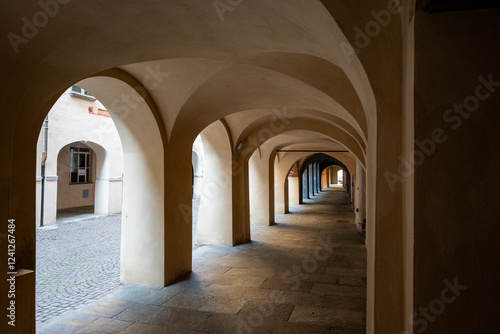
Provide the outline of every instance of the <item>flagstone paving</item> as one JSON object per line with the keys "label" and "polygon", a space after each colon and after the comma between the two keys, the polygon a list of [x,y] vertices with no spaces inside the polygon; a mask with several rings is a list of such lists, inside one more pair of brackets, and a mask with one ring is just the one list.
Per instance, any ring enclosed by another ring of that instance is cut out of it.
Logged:
{"label": "flagstone paving", "polygon": [[347,195],[343,189],[335,188],[324,191],[303,205],[290,207],[291,214],[277,216],[277,225],[262,227],[252,227],[252,242],[234,247],[202,246],[193,250],[193,272],[183,280],[164,288],[121,285],[101,298],[89,301],[77,309],[65,313],[37,327],[37,334],[66,333],[307,333],[356,334],[365,333],[366,285],[366,247],[361,243],[353,222],[354,218]]}

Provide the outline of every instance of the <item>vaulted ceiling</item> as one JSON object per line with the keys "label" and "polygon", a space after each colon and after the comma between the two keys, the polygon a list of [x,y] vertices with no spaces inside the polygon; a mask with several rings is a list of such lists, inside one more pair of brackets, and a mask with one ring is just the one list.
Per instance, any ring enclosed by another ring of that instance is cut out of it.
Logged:
{"label": "vaulted ceiling", "polygon": [[[347,30],[344,22],[341,30],[334,13],[342,13],[345,5],[324,1],[273,1],[259,0],[235,2],[231,8],[214,6],[217,2],[199,0],[149,1],[139,2],[112,0],[104,2],[91,0],[60,5],[56,14],[30,38],[25,38],[22,17],[33,18],[43,9],[35,2],[8,2],[1,5],[5,19],[1,27],[6,36],[10,31],[24,40],[2,39],[3,72],[5,76],[19,78],[16,82],[2,85],[3,91],[21,106],[19,122],[27,122],[33,129],[38,127],[46,112],[46,106],[65,89],[83,79],[111,69],[121,70],[133,78],[150,97],[169,143],[191,142],[208,125],[221,119],[226,125],[234,147],[263,131],[271,130],[274,136],[291,131],[303,130],[290,145],[307,142],[314,147],[313,139],[327,137],[334,147],[343,147],[364,164],[370,128],[376,124],[374,95],[365,68],[369,54],[346,54],[345,46],[350,44],[342,29]],[[87,90],[99,98],[106,88],[86,86]],[[35,111],[38,116],[32,117],[21,110]],[[251,141],[257,148],[266,140]],[[112,115],[115,106],[107,105]],[[380,5],[386,6],[386,2],[377,0]],[[360,7],[359,11],[370,11]]]}

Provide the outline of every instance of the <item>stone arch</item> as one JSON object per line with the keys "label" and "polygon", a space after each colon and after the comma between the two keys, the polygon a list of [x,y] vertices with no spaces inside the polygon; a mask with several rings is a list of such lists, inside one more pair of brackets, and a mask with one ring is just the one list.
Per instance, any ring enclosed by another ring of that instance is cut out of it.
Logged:
{"label": "stone arch", "polygon": [[[305,140],[309,140],[313,137],[323,136],[325,138],[330,139],[332,143],[336,143],[352,153],[364,166],[366,154],[360,143],[346,132],[337,126],[331,123],[314,119],[310,119],[303,117],[295,117],[287,121],[286,128],[281,131],[269,131],[269,136],[259,136],[260,129],[267,129],[266,126],[269,122],[267,117],[263,117],[259,122],[260,126],[253,125],[245,130],[238,139],[238,142],[250,143],[254,143],[253,147],[246,146],[243,152],[249,157],[257,147],[276,137],[290,133],[302,132]],[[305,132],[310,133],[309,137]],[[282,143],[280,146],[283,147]]]}
{"label": "stone arch", "polygon": [[299,203],[302,204],[305,196],[307,197],[304,192],[304,173],[309,165],[316,163],[314,172],[309,169],[309,174],[305,176],[309,182],[309,187],[312,191],[314,186],[315,187],[311,194],[319,191],[319,183],[317,178],[319,175],[314,176],[317,183],[313,184],[312,177],[320,171],[319,161],[326,160],[339,161],[329,153],[317,153],[312,155],[307,153],[302,153],[303,157],[299,159],[295,157],[291,156],[287,158],[285,156],[280,159],[284,162],[280,163],[283,167],[278,168],[278,156],[275,157],[275,164],[276,168],[274,183],[275,194],[274,199],[274,208],[276,213],[289,213],[288,182],[288,174],[294,163],[298,163],[299,167],[298,174],[299,174],[298,191],[300,195],[299,199]]}
{"label": "stone arch", "polygon": [[[346,166],[346,165],[335,158],[329,155],[323,153],[320,153],[309,156],[301,165],[300,171],[299,175],[303,175],[303,173],[308,166],[312,163],[319,162],[324,164],[324,168],[320,167],[321,170],[325,168],[330,164],[334,164],[340,166],[346,171],[347,175],[344,176],[349,180],[350,180],[352,172]],[[350,182],[348,182],[346,189],[349,194],[351,191],[350,186]],[[302,187],[300,193],[303,193]],[[298,183],[301,185],[303,182]]]}
{"label": "stone arch", "polygon": [[[114,121],[122,142],[124,158],[123,204],[122,223],[120,270],[120,280],[124,283],[161,286],[165,285],[165,275],[164,254],[165,250],[164,237],[165,230],[164,187],[164,162],[165,136],[162,126],[152,100],[134,79],[119,71],[111,71],[103,75],[98,75],[79,81],[77,85],[92,93],[106,107]],[[123,101],[124,94],[130,96],[133,100]],[[148,275],[144,276],[143,267],[149,268]]]}
{"label": "stone arch", "polygon": [[[57,174],[58,178],[57,195],[57,209],[75,207],[79,206],[94,205],[94,213],[103,215],[120,212],[122,206],[112,207],[110,197],[119,196],[121,205],[121,187],[115,188],[112,181],[115,177],[111,177],[110,172],[111,157],[107,150],[99,144],[87,141],[78,141],[64,145],[57,154]],[[82,188],[90,188],[89,200],[80,202],[75,200],[75,189],[70,189],[76,187],[67,186],[70,182],[69,147],[81,147],[90,149],[92,156],[91,176],[90,184]],[[61,191],[66,196],[60,197]],[[68,193],[68,189],[72,194]]]}
{"label": "stone arch", "polygon": [[319,172],[321,177],[320,184],[321,185],[320,189],[322,189],[329,186],[330,183],[329,180],[330,175],[324,172],[334,166],[338,166],[341,170],[342,168],[337,165],[336,162],[329,160],[325,160],[320,162],[319,167]]}
{"label": "stone arch", "polygon": [[334,165],[327,167],[326,170],[329,175],[328,178],[329,179],[328,186],[330,186],[338,184],[338,173],[342,168],[339,166]]}
{"label": "stone arch", "polygon": [[[276,151],[284,148],[293,148],[298,145],[311,145],[323,147],[327,150],[331,148],[333,144],[335,148],[342,150],[343,146],[335,140],[328,136],[327,128],[322,128],[318,131],[314,131],[307,129],[300,130],[298,124],[294,123],[293,130],[287,130],[279,133],[275,133],[271,138],[266,138],[260,144],[259,148],[255,149],[252,147],[243,147],[242,151],[246,156],[250,156],[248,163],[249,173],[252,178],[259,180],[260,183],[269,184],[267,189],[262,188],[258,195],[251,195],[254,191],[255,185],[249,184],[250,190],[250,217],[254,218],[252,223],[260,225],[270,225],[274,224],[274,217],[275,213],[283,213],[287,212],[286,205],[286,196],[283,194],[282,183],[286,181],[286,174],[280,169],[279,176],[275,171],[275,158],[278,156]],[[286,166],[288,172],[293,162],[302,157],[302,155],[296,156],[293,161],[289,161],[289,152],[282,156],[291,164]],[[351,159],[356,159],[349,153],[340,153],[341,155],[348,154]],[[246,138],[252,136],[252,134],[248,134]]]}

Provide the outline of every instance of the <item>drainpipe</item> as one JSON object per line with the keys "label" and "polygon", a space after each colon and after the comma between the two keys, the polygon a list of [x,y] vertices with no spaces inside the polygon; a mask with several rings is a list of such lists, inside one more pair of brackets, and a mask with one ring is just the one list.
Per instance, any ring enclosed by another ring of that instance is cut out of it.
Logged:
{"label": "drainpipe", "polygon": [[43,125],[43,148],[41,166],[41,202],[40,223],[40,227],[43,227],[44,215],[44,205],[45,183],[45,168],[47,156],[48,136],[48,114],[45,118]]}

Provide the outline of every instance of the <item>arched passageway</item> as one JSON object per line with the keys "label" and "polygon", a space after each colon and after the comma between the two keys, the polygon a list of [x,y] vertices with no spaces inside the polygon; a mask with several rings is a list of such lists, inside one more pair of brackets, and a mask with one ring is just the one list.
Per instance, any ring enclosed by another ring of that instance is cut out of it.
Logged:
{"label": "arched passageway", "polygon": [[[486,333],[498,331],[496,306],[499,299],[496,271],[500,251],[499,234],[490,224],[498,219],[499,176],[498,105],[500,14],[494,1],[402,0],[359,0],[355,1],[299,0],[208,1],[204,0],[117,0],[97,1],[44,0],[40,1],[2,1],[0,81],[0,158],[0,244],[6,245],[15,239],[15,257],[0,256],[0,268],[20,271],[0,279],[0,307],[5,311],[12,301],[9,280],[16,280],[16,326],[4,314],[0,332],[34,333],[34,294],[36,262],[36,167],[35,142],[44,118],[62,92],[80,80],[84,90],[97,94],[115,115],[130,114],[121,121],[126,156],[124,189],[123,282],[157,286],[172,284],[193,270],[203,271],[200,262],[192,262],[192,143],[198,134],[215,122],[222,122],[227,130],[222,155],[229,157],[231,189],[223,194],[231,213],[213,212],[223,219],[223,243],[253,247],[250,223],[270,229],[288,209],[291,184],[287,177],[290,167],[305,156],[283,150],[347,150],[345,156],[333,156],[346,165],[352,178],[342,183],[350,189],[350,204],[362,222],[366,205],[367,293],[366,333],[413,333],[426,327],[428,333]],[[418,313],[451,282],[469,289],[443,311],[435,311],[436,319]],[[318,180],[319,163],[315,162],[300,181],[311,200],[324,195]],[[231,317],[193,312],[206,324],[193,324],[191,330],[208,331]],[[176,313],[160,312],[155,324],[182,322]],[[272,258],[273,248],[264,248],[255,262]],[[123,331],[118,320],[105,323],[111,331]],[[135,301],[157,290],[136,290]],[[283,262],[294,255],[295,248],[281,253]],[[241,314],[254,315],[255,304],[250,304]],[[203,306],[211,311],[210,297],[202,296]],[[296,244],[297,240],[285,240],[279,247]],[[260,187],[251,187],[248,179],[259,180]],[[130,331],[148,332],[141,324]],[[200,286],[194,278],[189,287],[194,290]],[[280,331],[302,330],[285,326]],[[167,293],[157,301],[166,303]]]}
{"label": "arched passageway", "polygon": [[[121,157],[121,154],[111,154],[103,147],[95,143],[87,141],[81,141],[68,144],[61,148],[57,155],[57,210],[78,208],[79,207],[93,207],[92,212],[99,215],[107,215],[121,212],[122,192],[122,177],[115,172],[121,168],[122,164],[117,157]],[[50,200],[45,193],[45,205],[54,205],[55,199]]]}
{"label": "arched passageway", "polygon": [[[57,230],[57,242],[47,243],[45,239],[55,233],[51,231],[39,231],[37,236],[41,238],[39,245],[39,272],[37,284],[37,304],[38,308],[37,319],[42,321],[87,301],[84,296],[97,297],[117,286],[120,281],[163,285],[160,280],[155,283],[154,275],[144,280],[138,265],[158,260],[157,254],[144,259],[136,253],[152,247],[161,235],[147,236],[149,231],[137,232],[148,223],[161,223],[164,215],[156,201],[162,199],[163,185],[156,182],[162,171],[162,161],[157,159],[155,163],[147,160],[161,155],[163,145],[159,133],[151,131],[155,126],[150,109],[139,94],[136,102],[127,110],[121,109],[110,112],[116,125],[109,119],[98,119],[97,113],[109,115],[107,111],[95,108],[112,105],[115,94],[130,93],[131,88],[122,81],[109,77],[87,79],[78,83],[92,99],[85,101],[72,99],[66,91],[58,100],[48,117],[51,131],[45,134],[49,142],[45,170],[48,175],[56,175],[53,183],[46,187],[44,194],[45,212],[54,212],[53,216],[45,215],[45,225],[55,224],[55,211],[80,207],[91,207],[97,215],[106,215],[120,212],[122,208],[122,176],[126,175],[123,187],[123,216],[111,216],[104,224],[98,218],[79,225],[66,223],[62,226],[54,226]],[[57,251],[57,247],[68,250],[65,252]],[[140,194],[146,190],[151,197]],[[100,262],[91,266],[91,260]],[[95,97],[88,92],[98,92]],[[147,136],[144,129],[149,127]]]}
{"label": "arched passageway", "polygon": [[[85,327],[102,326],[107,322],[121,321],[124,330],[146,333],[154,329],[160,332],[167,330],[227,333],[244,333],[299,330],[303,333],[328,333],[342,331],[357,334],[365,333],[366,319],[366,248],[360,241],[355,225],[348,194],[341,186],[336,185],[307,200],[308,205],[299,205],[293,215],[279,213],[273,226],[252,226],[252,242],[234,247],[208,245],[197,248],[193,251],[193,263],[194,271],[189,279],[160,289],[134,286],[124,286],[104,298],[87,304],[84,310],[66,313],[64,320],[68,323],[81,316],[81,312],[102,312],[101,319],[98,323],[87,323],[82,319],[80,325]],[[72,328],[67,324],[53,322],[40,329],[44,334],[55,328]],[[113,309],[124,311],[117,316]],[[144,316],[144,310],[149,310],[149,314]],[[166,324],[165,318],[173,320]],[[142,307],[136,307],[138,301]]]}
{"label": "arched passageway", "polygon": [[[285,150],[310,148],[315,151],[344,150],[342,159],[353,176],[358,162],[367,170],[367,219],[373,223],[367,232],[368,264],[368,327],[394,333],[409,326],[403,321],[411,313],[411,288],[412,266],[405,266],[412,257],[409,251],[398,257],[411,235],[404,233],[402,221],[411,205],[403,206],[401,196],[409,188],[398,184],[395,191],[380,181],[388,168],[398,164],[398,156],[411,150],[411,140],[402,139],[403,126],[412,127],[411,108],[406,108],[405,92],[413,88],[403,80],[411,77],[412,56],[401,60],[403,54],[411,55],[412,4],[406,2],[391,16],[392,22],[367,49],[346,54],[356,44],[352,28],[365,25],[375,3],[366,0],[349,7],[340,2],[290,0],[285,2],[261,0],[242,2],[222,13],[210,2],[198,0],[147,1],[139,7],[132,2],[112,0],[99,4],[92,0],[85,3],[68,2],[33,41],[3,39],[10,42],[14,52],[5,53],[4,71],[2,108],[11,112],[0,125],[1,153],[10,163],[0,167],[0,180],[7,190],[0,192],[0,204],[4,218],[18,220],[18,268],[27,269],[23,291],[33,291],[35,264],[34,204],[35,186],[25,176],[34,174],[34,139],[47,111],[64,89],[75,83],[98,97],[116,119],[124,149],[124,180],[121,278],[123,282],[157,287],[171,284],[193,270],[191,209],[193,192],[192,145],[197,135],[215,125],[224,136],[210,144],[217,159],[207,164],[206,177],[214,177],[208,165],[230,168],[224,178],[215,180],[227,186],[213,202],[218,210],[209,209],[203,220],[214,220],[203,237],[207,242],[234,246],[251,243],[251,221],[271,226],[280,214],[288,211],[288,172],[293,163],[303,158]],[[27,3],[7,2],[3,6],[5,17],[24,17],[31,11],[35,20],[46,17],[38,2]],[[319,162],[315,162],[308,185],[310,194],[320,194]],[[32,307],[28,306],[19,313],[19,322],[31,325]],[[17,19],[1,22],[8,35],[19,30]],[[260,179],[260,189],[251,189],[249,177]],[[395,322],[387,321],[390,314],[397,314]],[[388,7],[386,2],[377,1],[376,6]],[[385,261],[375,261],[376,255]]]}
{"label": "arched passageway", "polygon": [[123,162],[122,145],[116,128],[105,107],[90,93],[74,85],[61,94],[46,116],[37,143],[37,208],[36,253],[37,258],[36,283],[36,323],[45,321],[71,309],[82,305],[87,301],[110,291],[119,285],[120,269],[120,239],[122,198]]}
{"label": "arched passageway", "polygon": [[302,179],[299,183],[299,192],[301,195],[301,203],[303,203],[304,199],[308,198],[320,192],[322,188],[322,181],[321,176],[326,168],[333,166],[338,166],[344,170],[344,177],[346,181],[343,185],[347,191],[347,193],[351,193],[351,174],[345,164],[333,157],[324,153],[319,153],[309,156],[301,165],[300,174]]}
{"label": "arched passageway", "polygon": [[322,177],[323,175],[322,184],[322,188],[328,187],[332,186],[336,184],[342,184],[343,170],[340,166],[334,165],[332,165],[323,170]]}
{"label": "arched passageway", "polygon": [[[133,89],[123,81],[109,77],[90,78],[77,83],[88,91],[97,93],[90,101],[74,100],[65,92],[46,119],[50,122],[50,131],[44,134],[49,138],[46,148],[45,172],[49,175],[56,175],[45,191],[45,212],[51,212],[55,215],[45,215],[45,222],[55,224],[56,208],[62,209],[91,206],[96,214],[105,215],[121,211],[122,205],[122,172],[126,180],[123,186],[123,218],[111,216],[104,225],[98,218],[81,225],[71,224],[57,225],[56,241],[48,244],[46,239],[54,236],[54,231],[39,231],[39,255],[37,289],[38,320],[43,321],[116,287],[119,282],[140,284],[163,285],[163,266],[157,253],[148,253],[155,243],[163,248],[163,235],[158,231],[163,231],[163,185],[161,181],[164,161],[156,159],[163,153],[163,144],[151,111],[144,99],[137,93],[134,104],[117,110],[109,111],[117,126],[109,119],[100,122],[96,119],[108,111],[94,108],[96,97],[103,102],[97,107],[110,106],[116,101],[116,94],[130,93]],[[145,280],[140,267],[148,263],[158,270],[156,279],[152,271]],[[73,108],[78,112],[73,117],[69,116]],[[141,249],[151,255],[141,254]],[[66,252],[56,250],[66,248]],[[99,261],[92,265],[91,261]],[[93,141],[101,142],[102,146]]]}

